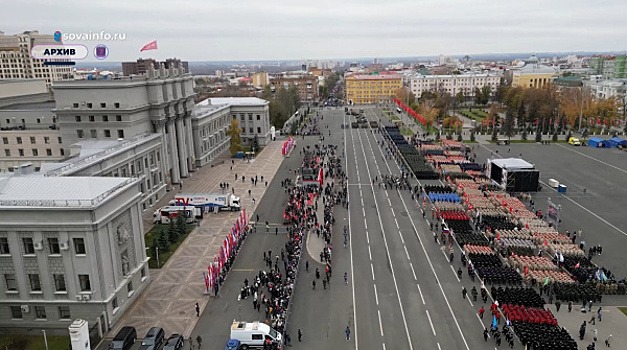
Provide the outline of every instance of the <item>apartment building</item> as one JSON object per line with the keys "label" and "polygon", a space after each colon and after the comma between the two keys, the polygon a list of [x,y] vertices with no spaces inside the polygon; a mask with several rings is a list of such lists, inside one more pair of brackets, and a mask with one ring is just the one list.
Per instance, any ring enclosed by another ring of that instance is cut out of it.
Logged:
{"label": "apartment building", "polygon": [[409,80],[411,90],[417,98],[421,97],[422,93],[426,91],[442,91],[447,92],[453,96],[461,92],[467,97],[474,97],[476,88],[480,89],[484,86],[489,86],[494,93],[500,84],[501,77],[501,73],[492,73],[474,74],[470,74],[450,75],[420,75],[412,76]]}
{"label": "apartment building", "polygon": [[319,100],[318,77],[311,75],[281,75],[277,76],[270,77],[270,85],[273,92],[277,91],[281,86],[287,89],[293,86],[297,87],[300,99],[303,102],[316,102]]}
{"label": "apartment building", "polygon": [[37,31],[26,31],[22,33],[11,35],[6,35],[0,30],[0,79],[44,79],[49,88],[52,84],[57,81],[73,79],[73,71],[71,66],[45,66],[43,60],[32,58],[30,53],[33,46],[37,45],[58,44],[54,39],[52,34],[41,34]]}
{"label": "apartment building", "polygon": [[345,77],[346,89],[346,101],[350,104],[371,104],[386,100],[395,95],[398,90],[403,87],[403,76],[398,74],[375,74],[371,75],[357,74],[352,74]]}

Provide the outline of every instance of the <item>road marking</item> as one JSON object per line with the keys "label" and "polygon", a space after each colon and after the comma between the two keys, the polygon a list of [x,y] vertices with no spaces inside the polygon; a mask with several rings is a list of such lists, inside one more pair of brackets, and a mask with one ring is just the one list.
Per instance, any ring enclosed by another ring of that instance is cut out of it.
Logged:
{"label": "road marking", "polygon": [[455,277],[455,279],[456,277],[458,281],[462,281],[458,278],[457,273],[457,272],[452,265],[449,265],[451,269],[452,270]]}
{"label": "road marking", "polygon": [[470,299],[470,296],[467,295],[467,298],[466,298],[472,307],[474,308],[474,305]]}
{"label": "road marking", "polygon": [[410,260],[411,260],[407,249],[405,245],[403,246],[404,248],[404,250],[406,254],[407,259]]}
{"label": "road marking", "polygon": [[416,284],[417,287],[421,298],[421,300],[424,306],[425,305],[426,305],[423,295],[423,294],[419,285],[420,284]]}
{"label": "road marking", "polygon": [[364,224],[366,231],[368,229],[367,225],[367,221],[365,217],[364,220]]}
{"label": "road marking", "polygon": [[600,163],[624,173],[627,174],[627,170],[621,168],[605,162],[592,157],[588,155],[576,150],[571,147],[567,147],[563,145],[557,144],[556,145],[560,147],[561,147],[585,157]]}
{"label": "road marking", "polygon": [[[399,287],[397,282],[393,264],[390,251],[382,221],[378,205],[378,201],[374,200],[375,208],[377,213],[377,217],[379,222],[381,231],[384,233],[383,236],[384,244],[395,288],[397,299],[399,306],[401,315],[403,322],[405,332],[409,347],[408,348],[409,350],[413,350],[413,346],[405,313],[402,301],[400,295]],[[361,133],[358,133],[360,143],[362,152],[364,159],[366,159],[366,153],[365,153],[363,141],[361,137]],[[372,180],[370,169],[366,161],[366,170],[369,180]],[[371,186],[373,197],[375,197],[374,189]],[[353,132],[351,128],[351,138],[353,134]],[[370,142],[369,138],[367,137],[368,142]],[[386,195],[389,197],[386,190]]]}
{"label": "road marking", "polygon": [[377,310],[378,315],[378,319],[379,323],[381,337],[384,337],[383,327],[382,325],[382,321],[381,317],[380,310]]}
{"label": "road marking", "polygon": [[371,266],[372,280],[375,281],[375,277],[373,264],[372,263],[370,264]]}
{"label": "road marking", "polygon": [[370,245],[369,237],[369,233],[370,232],[366,231],[366,236],[368,245]]}
{"label": "road marking", "polygon": [[441,350],[441,347],[439,342],[437,343],[438,349],[439,350]]}
{"label": "road marking", "polygon": [[362,213],[365,218],[365,210],[362,206]]}
{"label": "road marking", "polygon": [[397,220],[395,220],[395,222],[397,229],[400,229],[399,225]]}
{"label": "road marking", "polygon": [[399,232],[399,236],[403,245],[405,245],[405,242],[402,235],[401,231],[399,229],[398,234]]}
{"label": "road marking", "polygon": [[413,264],[414,263],[410,262],[410,268],[411,268],[414,279],[417,280],[417,277],[414,269]]}
{"label": "road marking", "polygon": [[[358,337],[357,330],[358,332],[357,321],[357,311],[355,293],[355,283],[351,283],[352,292],[353,324],[353,329],[355,344],[355,348],[358,349],[359,348],[358,341]],[[349,248],[350,256],[350,264],[351,276],[355,276],[354,272],[353,255],[353,245],[351,243]],[[351,214],[349,209],[348,212],[348,221],[349,225],[348,230],[348,235],[352,243]],[[343,133],[344,139],[344,154],[347,154],[346,130],[345,128]],[[347,170],[348,168],[348,157],[345,157],[345,164]],[[350,191],[347,191],[347,201],[349,201]],[[344,124],[346,124],[346,117],[344,114]],[[355,156],[355,164],[357,164],[356,155]],[[354,148],[354,140],[353,142],[353,146]],[[353,153],[355,153],[353,148]]]}
{"label": "road marking", "polygon": [[627,236],[627,232],[624,231],[620,229],[608,221],[590,210],[586,208],[569,197],[568,197],[562,193],[556,192],[558,191],[549,186],[545,183],[541,181],[538,181],[542,184],[546,187],[547,187],[559,194],[564,198],[568,200],[585,211],[592,215],[602,222],[606,224],[620,233],[626,236]]}
{"label": "road marking", "polygon": [[436,336],[436,332],[430,316],[430,314],[428,310],[425,310],[433,335]]}
{"label": "road marking", "polygon": [[[390,207],[390,209],[394,217],[396,217],[395,212],[393,208],[394,207]],[[391,206],[391,201],[390,204]]]}
{"label": "road marking", "polygon": [[[423,240],[421,240],[418,234],[418,231],[412,218],[411,215],[407,215],[414,229],[415,234],[422,249],[425,257],[427,260],[433,275],[436,280],[437,284],[444,299],[448,309],[459,332],[466,349],[470,350],[470,348],[461,329],[461,327],[446,295],[443,289],[442,284],[438,276],[435,271],[434,267],[424,245]],[[409,213],[409,210],[402,196],[400,196],[401,201],[403,204],[405,211]],[[378,147],[379,151],[383,155],[382,147]],[[389,171],[391,172],[391,170],[388,163],[386,162]]]}
{"label": "road marking", "polygon": [[374,290],[375,300],[377,307],[379,304],[379,303],[377,291],[376,284],[373,284]]}
{"label": "road marking", "polygon": [[363,197],[360,197],[361,206],[363,207],[364,205]]}
{"label": "road marking", "polygon": [[384,341],[382,344],[382,349],[385,350],[386,350],[386,345]]}

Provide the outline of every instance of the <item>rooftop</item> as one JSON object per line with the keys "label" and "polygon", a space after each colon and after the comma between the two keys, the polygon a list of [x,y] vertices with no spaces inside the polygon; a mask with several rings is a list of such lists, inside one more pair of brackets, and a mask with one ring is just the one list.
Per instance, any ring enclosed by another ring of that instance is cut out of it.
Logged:
{"label": "rooftop", "polygon": [[404,77],[403,76],[399,74],[390,74],[374,75],[370,75],[354,74],[356,75],[351,75],[347,77],[347,79],[364,80],[384,80],[401,79]]}
{"label": "rooftop", "polygon": [[219,98],[209,98],[202,101],[197,104],[197,106],[219,105],[240,106],[262,106],[268,104],[269,102],[263,99],[255,97],[223,97]]}
{"label": "rooftop", "polygon": [[112,194],[135,181],[134,179],[114,177],[46,177],[34,175],[12,175],[0,176],[0,208],[5,207],[92,207],[96,206]]}
{"label": "rooftop", "polygon": [[50,112],[55,108],[55,101],[46,101],[44,102],[20,103],[0,107],[0,110],[11,111],[17,111],[38,110],[44,110]]}

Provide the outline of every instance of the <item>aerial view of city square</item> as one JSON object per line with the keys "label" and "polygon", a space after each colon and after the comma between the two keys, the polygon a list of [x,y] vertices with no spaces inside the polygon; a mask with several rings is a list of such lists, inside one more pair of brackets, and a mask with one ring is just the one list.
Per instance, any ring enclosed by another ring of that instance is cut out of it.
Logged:
{"label": "aerial view of city square", "polygon": [[6,0],[0,7],[0,350],[483,350],[589,350],[627,347],[627,203],[627,50],[620,38],[627,38],[627,2],[570,0],[509,2],[447,0],[241,1],[230,2],[135,0],[38,2]]}

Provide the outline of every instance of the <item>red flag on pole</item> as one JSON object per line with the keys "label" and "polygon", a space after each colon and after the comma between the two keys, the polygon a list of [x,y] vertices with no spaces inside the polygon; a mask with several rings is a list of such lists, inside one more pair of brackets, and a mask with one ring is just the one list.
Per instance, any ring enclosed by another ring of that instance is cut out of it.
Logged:
{"label": "red flag on pole", "polygon": [[140,50],[140,52],[142,52],[148,50],[153,50],[158,49],[157,42],[156,40],[155,40],[143,46]]}

